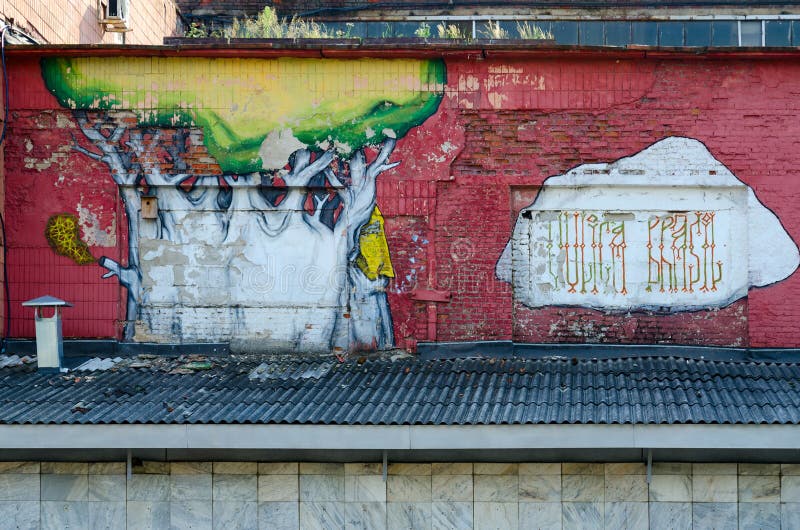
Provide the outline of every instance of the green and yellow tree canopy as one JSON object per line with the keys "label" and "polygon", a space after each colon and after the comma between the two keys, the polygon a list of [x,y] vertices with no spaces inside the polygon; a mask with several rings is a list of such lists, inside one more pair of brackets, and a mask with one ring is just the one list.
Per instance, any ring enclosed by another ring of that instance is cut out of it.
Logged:
{"label": "green and yellow tree canopy", "polygon": [[377,145],[388,137],[400,138],[435,112],[442,98],[445,80],[445,65],[439,60],[393,59],[364,59],[352,60],[285,58],[271,59],[131,57],[82,57],[78,58],[46,58],[42,60],[42,71],[46,85],[63,107],[84,110],[128,110],[136,114],[141,126],[172,127],[203,127],[206,146],[225,172],[241,173],[284,166],[291,151],[303,147],[318,149],[334,148],[344,156],[366,145]]}

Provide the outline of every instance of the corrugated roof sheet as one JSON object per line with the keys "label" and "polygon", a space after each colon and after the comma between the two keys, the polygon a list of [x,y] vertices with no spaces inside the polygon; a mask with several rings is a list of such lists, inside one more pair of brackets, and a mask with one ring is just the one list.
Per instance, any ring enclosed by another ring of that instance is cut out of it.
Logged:
{"label": "corrugated roof sheet", "polygon": [[800,363],[727,362],[673,357],[654,357],[611,359],[460,359],[436,360],[376,358],[339,362],[330,358],[275,359],[230,357],[212,359],[211,369],[194,371],[154,366],[135,368],[124,361],[104,370],[52,374],[35,372],[35,365],[0,369],[0,424],[111,424],[144,423],[239,424],[244,423],[382,425],[592,424],[793,424],[800,422]]}

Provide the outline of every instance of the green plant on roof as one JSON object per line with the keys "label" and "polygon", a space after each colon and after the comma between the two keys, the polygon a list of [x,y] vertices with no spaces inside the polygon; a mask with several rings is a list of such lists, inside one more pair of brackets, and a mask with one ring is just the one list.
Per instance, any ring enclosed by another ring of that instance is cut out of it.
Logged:
{"label": "green plant on roof", "polygon": [[184,33],[184,37],[191,38],[223,38],[223,30],[210,28],[209,26],[204,23],[195,21],[190,24]]}
{"label": "green plant on roof", "polygon": [[523,24],[517,23],[516,28],[520,38],[527,40],[545,40],[554,38],[552,32],[546,31],[539,26],[526,21]]}
{"label": "green plant on roof", "polygon": [[509,39],[509,33],[505,28],[501,27],[499,21],[488,21],[485,25],[483,29],[482,34],[485,38],[498,40],[501,39]]}
{"label": "green plant on roof", "polygon": [[445,22],[441,22],[436,26],[438,37],[444,39],[466,39],[470,36],[459,26],[455,24],[448,24]]}
{"label": "green plant on roof", "polygon": [[431,26],[423,21],[418,28],[414,32],[414,36],[421,38],[431,38]]}
{"label": "green plant on roof", "polygon": [[228,38],[255,38],[262,39],[285,38],[293,39],[310,38],[343,38],[342,31],[331,31],[323,24],[318,23],[311,19],[295,17],[290,19],[280,18],[272,7],[267,6],[255,17],[234,18],[231,25],[225,29],[224,35]]}

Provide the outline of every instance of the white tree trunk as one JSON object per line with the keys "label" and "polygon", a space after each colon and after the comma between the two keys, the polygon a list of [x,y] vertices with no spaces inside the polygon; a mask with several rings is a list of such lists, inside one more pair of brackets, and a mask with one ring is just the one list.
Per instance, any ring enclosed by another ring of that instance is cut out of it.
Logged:
{"label": "white tree trunk", "polygon": [[[313,153],[299,149],[290,157],[291,169],[281,176],[287,187],[282,201],[269,201],[261,191],[262,173],[235,175],[193,175],[182,155],[186,139],[200,139],[195,131],[156,129],[126,129],[120,117],[102,113],[92,119],[85,113],[76,114],[83,134],[100,150],[99,154],[75,145],[77,150],[108,165],[119,188],[128,220],[129,250],[127,267],[105,257],[99,262],[128,289],[127,339],[174,341],[226,341],[234,339],[256,340],[271,348],[298,351],[329,351],[333,348],[387,348],[393,346],[392,322],[385,291],[388,279],[369,280],[356,264],[360,231],[370,218],[376,203],[376,178],[398,164],[387,163],[396,141],[385,140],[375,160],[368,164],[363,149],[356,152],[349,161],[349,182],[344,183],[333,171],[334,152]],[[159,214],[156,220],[139,219],[141,183],[157,198]],[[336,195],[343,207],[336,221],[323,222],[322,215]],[[163,153],[171,156],[171,172],[164,172]],[[312,179],[319,185],[321,174],[325,189],[310,187]],[[307,201],[314,201],[311,213],[306,209]]]}

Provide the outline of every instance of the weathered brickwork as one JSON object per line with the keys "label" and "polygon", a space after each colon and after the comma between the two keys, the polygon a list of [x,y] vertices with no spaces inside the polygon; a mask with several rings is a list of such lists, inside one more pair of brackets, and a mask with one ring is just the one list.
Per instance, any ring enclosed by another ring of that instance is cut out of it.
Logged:
{"label": "weathered brickwork", "polygon": [[[461,111],[466,136],[463,150],[452,165],[456,183],[481,181],[505,195],[481,208],[481,220],[498,210],[497,223],[507,224],[509,206],[508,186],[535,185],[581,164],[612,161],[636,153],[657,139],[673,136],[698,138],[739,178],[755,190],[760,200],[775,212],[786,228],[798,218],[786,201],[800,192],[791,180],[791,153],[797,149],[797,139],[783,133],[794,128],[792,117],[798,110],[790,80],[799,73],[794,66],[784,70],[771,63],[716,62],[712,65],[677,61],[648,62],[635,65],[617,60],[609,63],[517,63],[477,68],[468,63],[450,64],[451,86],[458,82],[452,95]],[[767,346],[788,339],[784,344],[796,344],[781,315],[793,315],[791,305],[770,297],[769,292],[797,293],[797,281],[791,278],[772,288],[751,289],[747,299],[724,308],[671,315],[648,311],[607,313],[579,308],[530,309],[519,303],[513,304],[513,318],[509,311],[497,313],[493,307],[485,313],[498,314],[494,329],[504,331],[516,340],[536,342],[632,342]],[[445,309],[449,325],[442,328],[448,340],[472,335],[473,304],[452,304]],[[483,282],[474,298],[495,300],[503,295],[492,281]],[[486,86],[505,85],[506,90],[493,92],[508,97],[497,99]],[[456,204],[464,195],[458,185],[448,198]],[[470,225],[469,208],[462,224]],[[481,227],[496,226],[494,222],[480,223]],[[490,268],[483,276],[491,279]]]}
{"label": "weathered brickwork", "polygon": [[423,528],[584,528],[589,529],[794,528],[800,513],[800,478],[797,464],[706,463],[654,462],[649,480],[645,463],[471,463],[390,463],[385,481],[379,463],[235,462],[144,462],[134,467],[132,477],[126,478],[125,462],[78,463],[28,462],[0,462],[0,515],[9,527],[42,528],[90,527],[129,528],[259,528],[281,530],[308,528],[348,527],[378,529]]}
{"label": "weathered brickwork", "polygon": [[97,0],[83,0],[68,2],[60,2],[52,0],[21,0],[12,2],[4,2],[1,14],[7,22],[12,18],[15,25],[43,42],[55,44],[142,44],[161,45],[164,37],[175,35],[177,28],[176,4],[174,0],[140,0],[129,2],[129,26],[132,30],[124,34],[112,32],[105,32],[97,20]]}
{"label": "weathered brickwork", "polygon": [[263,0],[177,0],[177,3],[180,8],[182,13],[199,15],[212,14],[235,15],[244,15],[252,16],[263,10],[265,6],[272,5],[271,1]]}
{"label": "weathered brickwork", "polygon": [[[220,132],[216,122],[146,126],[140,122],[163,84],[192,76],[192,58],[174,67],[154,61],[152,68],[128,77],[149,88],[121,92],[127,99],[109,111],[90,107],[72,108],[57,84],[46,85],[39,60],[11,58],[11,123],[4,157],[12,303],[49,292],[77,303],[65,314],[65,336],[198,341],[208,334],[237,339],[236,322],[269,321],[246,340],[273,333],[290,321],[307,337],[326,327],[358,329],[360,320],[382,322],[358,347],[412,347],[419,341],[496,340],[777,347],[800,347],[795,325],[800,288],[796,273],[800,185],[794,179],[800,67],[793,62],[766,59],[590,58],[540,59],[531,54],[527,59],[445,60],[446,82],[418,84],[401,75],[417,98],[441,97],[438,106],[410,106],[420,116],[402,126],[395,144],[391,128],[369,125],[362,148],[367,165],[394,148],[375,178],[374,211],[356,240],[344,232],[315,248],[333,252],[363,273],[383,300],[372,307],[372,297],[329,300],[325,292],[269,305],[270,296],[232,293],[246,280],[257,289],[269,284],[257,271],[272,259],[251,257],[268,247],[241,236],[243,263],[235,252],[203,262],[211,248],[225,249],[233,240],[216,242],[210,212],[279,211],[290,186],[283,180],[300,160],[291,152],[310,142],[265,133],[240,145],[261,146],[264,165],[257,173]],[[300,79],[326,99],[372,97],[396,76],[390,63],[344,62],[336,86],[321,82],[326,60],[318,59],[319,67],[267,78],[269,83]],[[330,143],[317,141],[307,162],[330,156],[326,180],[310,180],[291,219],[312,216],[349,188],[353,151],[337,151],[353,131],[335,129]],[[109,139],[117,129],[119,163],[141,173],[134,196],[157,194],[160,208],[178,220],[153,232],[144,219],[132,245],[130,214],[140,215],[112,171],[93,126]],[[45,236],[47,220],[63,213],[78,218],[81,238],[97,261],[81,265],[53,251]],[[223,69],[202,77],[222,87],[246,87],[259,66],[252,60],[230,60]],[[131,300],[131,284],[100,276],[128,262],[132,248],[142,256],[142,298]],[[238,103],[184,88],[184,98],[196,97],[198,108],[222,109],[238,120]],[[204,201],[200,189],[216,194],[217,205],[169,207],[173,188],[191,201]],[[299,96],[264,115],[286,112],[301,130],[305,123]],[[15,312],[11,335],[32,336],[28,315]],[[347,209],[332,201],[325,228],[330,232]],[[582,218],[580,241],[574,227],[552,221],[565,212]],[[262,195],[243,203],[227,197],[245,188]],[[109,72],[126,69],[124,58],[105,63]],[[159,185],[155,172],[180,183]],[[579,266],[583,288],[570,280]],[[331,308],[324,317],[311,307]],[[306,256],[287,263],[295,268]],[[386,100],[397,97],[393,85]]]}

